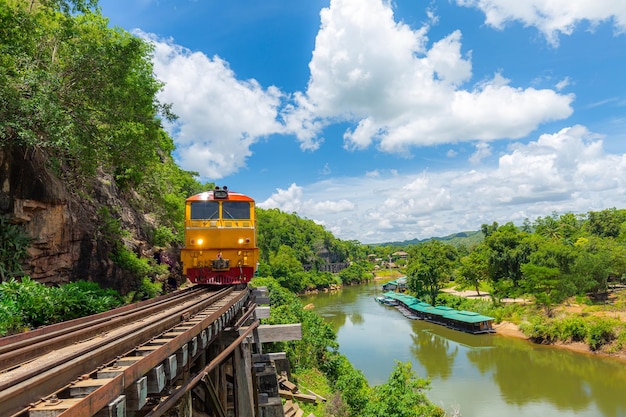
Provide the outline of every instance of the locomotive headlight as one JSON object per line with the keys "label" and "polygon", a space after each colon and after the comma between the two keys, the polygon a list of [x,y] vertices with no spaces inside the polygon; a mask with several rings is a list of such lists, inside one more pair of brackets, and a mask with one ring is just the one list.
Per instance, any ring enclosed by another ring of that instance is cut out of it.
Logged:
{"label": "locomotive headlight", "polygon": [[244,243],[244,239],[243,238],[239,238],[238,242],[239,244],[243,244]]}
{"label": "locomotive headlight", "polygon": [[248,244],[250,241],[250,239],[248,238],[240,238],[239,237],[238,242],[240,245],[246,243],[244,244]]}
{"label": "locomotive headlight", "polygon": [[205,241],[201,238],[200,237],[197,241],[197,242],[198,245],[202,245],[204,242]]}

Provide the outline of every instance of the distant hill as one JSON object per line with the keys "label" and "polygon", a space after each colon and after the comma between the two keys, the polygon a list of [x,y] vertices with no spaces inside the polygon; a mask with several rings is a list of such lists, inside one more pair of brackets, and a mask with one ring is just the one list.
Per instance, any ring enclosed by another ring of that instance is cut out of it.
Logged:
{"label": "distant hill", "polygon": [[434,237],[423,239],[416,239],[399,242],[400,241],[382,243],[377,246],[392,246],[403,247],[417,244],[433,240],[438,240],[457,247],[463,245],[469,248],[482,242],[484,238],[484,236],[481,231],[467,231],[461,232],[442,237]]}

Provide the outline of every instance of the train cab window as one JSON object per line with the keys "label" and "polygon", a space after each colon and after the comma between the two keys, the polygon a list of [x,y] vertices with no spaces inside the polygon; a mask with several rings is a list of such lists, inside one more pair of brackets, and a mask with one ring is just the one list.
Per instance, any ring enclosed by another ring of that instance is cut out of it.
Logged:
{"label": "train cab window", "polygon": [[191,203],[191,219],[194,220],[219,219],[219,203],[214,201],[204,201],[200,202],[195,202]]}
{"label": "train cab window", "polygon": [[250,202],[228,202],[226,201],[222,203],[222,219],[250,219]]}

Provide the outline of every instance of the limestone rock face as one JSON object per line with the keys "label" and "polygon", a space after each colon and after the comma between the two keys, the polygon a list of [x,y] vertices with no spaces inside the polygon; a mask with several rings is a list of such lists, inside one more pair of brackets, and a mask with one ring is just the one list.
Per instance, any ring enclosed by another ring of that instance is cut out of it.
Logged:
{"label": "limestone rock face", "polygon": [[138,242],[145,241],[143,216],[135,212],[106,175],[102,174],[90,183],[65,183],[49,168],[50,162],[38,151],[26,152],[16,148],[0,148],[0,215],[8,217],[12,223],[21,224],[32,240],[24,270],[32,278],[43,283],[61,283],[79,279],[92,280],[105,286],[117,289],[124,293],[128,291],[129,279],[109,259],[110,246],[99,230],[98,208],[106,207],[118,215],[124,228],[131,230],[133,246],[138,246]]}

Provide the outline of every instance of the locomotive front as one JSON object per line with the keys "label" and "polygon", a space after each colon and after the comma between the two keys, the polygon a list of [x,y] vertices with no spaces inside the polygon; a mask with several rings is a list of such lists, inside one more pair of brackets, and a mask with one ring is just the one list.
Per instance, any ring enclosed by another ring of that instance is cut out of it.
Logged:
{"label": "locomotive front", "polygon": [[254,275],[258,259],[258,249],[256,243],[256,222],[253,198],[230,191],[225,187],[217,187],[213,190],[195,195],[186,200],[185,215],[185,244],[181,252],[181,260],[184,274],[192,283],[216,285],[227,285],[248,283]]}

